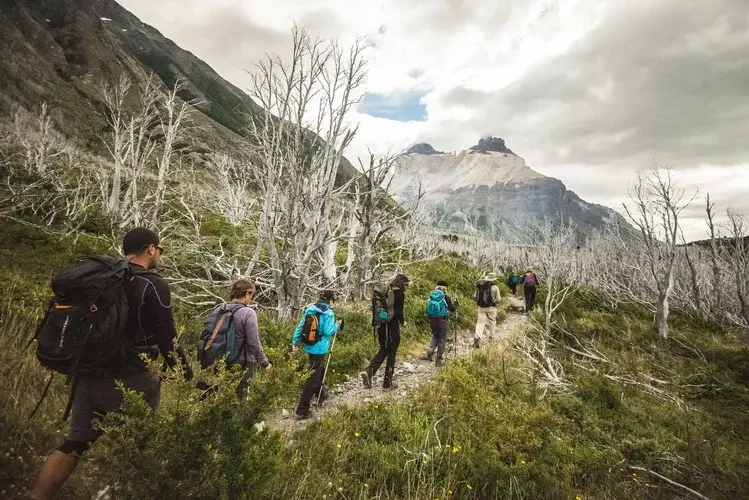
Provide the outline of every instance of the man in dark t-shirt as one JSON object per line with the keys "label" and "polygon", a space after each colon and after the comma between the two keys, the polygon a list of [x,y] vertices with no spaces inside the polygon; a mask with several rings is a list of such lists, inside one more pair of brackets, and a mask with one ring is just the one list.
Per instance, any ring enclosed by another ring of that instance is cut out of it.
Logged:
{"label": "man in dark t-shirt", "polygon": [[380,349],[365,370],[359,373],[365,387],[371,388],[372,384],[371,380],[382,364],[386,362],[385,373],[383,379],[383,389],[392,389],[396,387],[392,382],[397,352],[401,339],[400,327],[406,324],[404,313],[405,291],[410,282],[409,278],[404,274],[398,274],[390,285],[390,289],[393,294],[394,301],[393,310],[393,316],[388,323],[377,328],[377,337]]}
{"label": "man in dark t-shirt", "polygon": [[[124,291],[128,300],[128,313],[125,336],[125,347],[106,364],[105,375],[99,377],[75,376],[70,429],[66,440],[47,458],[28,497],[35,500],[53,498],[74,470],[80,457],[102,433],[95,426],[95,421],[110,412],[118,412],[122,403],[122,394],[115,382],[121,380],[125,388],[141,392],[145,401],[156,411],[160,400],[160,379],[158,374],[150,372],[140,355],[144,354],[155,360],[160,352],[166,365],[172,368],[177,364],[174,354],[174,341],[176,334],[172,312],[172,299],[168,283],[152,270],[158,265],[163,251],[157,234],[147,228],[134,228],[124,236],[122,251],[129,263],[129,272],[124,284]],[[183,373],[188,380],[193,375],[180,349],[177,353],[183,358]]]}

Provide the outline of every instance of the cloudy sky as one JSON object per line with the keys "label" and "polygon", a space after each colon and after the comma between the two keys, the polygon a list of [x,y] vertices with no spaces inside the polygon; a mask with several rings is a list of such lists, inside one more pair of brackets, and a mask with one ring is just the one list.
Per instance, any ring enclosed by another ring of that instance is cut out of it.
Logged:
{"label": "cloudy sky", "polygon": [[703,238],[704,194],[708,192],[722,212],[729,207],[749,213],[749,10],[745,0],[509,0],[498,2],[470,0],[432,0],[428,2],[379,0],[118,0],[121,4],[182,47],[193,52],[242,89],[247,87],[245,69],[266,52],[288,53],[291,26],[294,21],[323,36],[338,37],[343,43],[363,34],[370,40],[367,93],[353,118],[360,123],[360,136],[347,155],[352,159],[370,147],[375,151],[396,150],[412,142],[428,142],[441,151],[463,150],[475,144],[482,135],[498,135],[535,170],[560,179],[584,199],[619,209],[637,169],[655,162],[673,167],[678,181],[691,193],[700,190],[694,207],[689,210],[685,228],[689,238]]}

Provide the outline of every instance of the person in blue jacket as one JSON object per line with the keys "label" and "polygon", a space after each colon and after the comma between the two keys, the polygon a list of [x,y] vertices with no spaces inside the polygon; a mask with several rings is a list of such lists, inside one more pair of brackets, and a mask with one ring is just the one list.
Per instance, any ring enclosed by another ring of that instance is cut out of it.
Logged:
{"label": "person in blue jacket", "polygon": [[310,406],[312,398],[322,390],[323,373],[325,362],[325,357],[330,349],[332,336],[336,334],[342,326],[342,320],[337,322],[332,307],[335,300],[335,293],[330,290],[323,290],[319,296],[319,301],[308,306],[295,331],[292,340],[292,351],[296,352],[299,344],[302,343],[304,351],[308,354],[310,362],[310,376],[305,382],[295,414],[295,419],[300,420],[311,418]]}

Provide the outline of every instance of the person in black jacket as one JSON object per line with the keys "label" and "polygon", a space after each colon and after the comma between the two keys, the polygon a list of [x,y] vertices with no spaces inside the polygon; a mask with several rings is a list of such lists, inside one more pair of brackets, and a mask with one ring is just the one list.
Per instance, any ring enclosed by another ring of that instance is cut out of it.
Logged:
{"label": "person in black jacket", "polygon": [[406,325],[403,309],[405,300],[405,291],[411,280],[404,274],[398,274],[391,283],[390,289],[393,294],[394,303],[393,308],[393,316],[388,323],[377,328],[377,335],[380,348],[378,352],[372,359],[368,367],[360,373],[364,386],[368,388],[372,386],[371,379],[385,360],[386,362],[385,374],[383,381],[383,389],[396,388],[392,381],[397,351],[401,340],[400,327]]}
{"label": "person in black jacket", "polygon": [[102,377],[77,376],[74,382],[70,429],[67,438],[47,459],[33,485],[29,498],[35,500],[53,498],[73,472],[81,455],[97,440],[102,433],[95,425],[95,421],[110,412],[120,411],[123,396],[116,383],[121,380],[125,388],[141,392],[146,403],[156,410],[160,401],[160,376],[149,371],[140,354],[155,360],[160,352],[167,367],[176,368],[179,356],[182,360],[182,371],[186,379],[192,378],[192,372],[181,349],[177,349],[177,358],[174,354],[176,332],[172,312],[172,296],[167,282],[152,270],[158,265],[163,251],[157,234],[147,228],[135,228],[126,234],[123,240],[123,253],[129,262],[130,271],[124,285],[124,291],[128,301],[128,313],[125,331],[126,344],[120,353],[110,360]]}

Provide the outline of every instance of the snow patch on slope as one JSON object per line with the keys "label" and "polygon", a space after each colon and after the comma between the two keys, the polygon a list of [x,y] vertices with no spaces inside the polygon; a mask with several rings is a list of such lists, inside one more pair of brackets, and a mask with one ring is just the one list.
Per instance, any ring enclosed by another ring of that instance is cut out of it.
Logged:
{"label": "snow patch on slope", "polygon": [[395,181],[393,187],[395,191],[405,191],[415,180],[422,182],[422,186],[429,192],[448,190],[453,191],[464,188],[513,184],[546,177],[526,166],[524,159],[516,155],[496,152],[483,153],[474,153],[464,151],[456,155],[450,154],[408,155],[401,159],[395,168]]}

